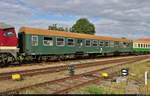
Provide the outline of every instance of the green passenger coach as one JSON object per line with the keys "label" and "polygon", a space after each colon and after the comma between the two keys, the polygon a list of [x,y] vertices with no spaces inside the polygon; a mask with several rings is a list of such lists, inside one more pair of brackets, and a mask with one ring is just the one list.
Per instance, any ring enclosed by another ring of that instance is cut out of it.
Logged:
{"label": "green passenger coach", "polygon": [[68,32],[64,32],[49,30],[35,28],[23,27],[19,30],[18,36],[19,38],[19,46],[21,54],[22,53],[24,53],[29,56],[55,56],[53,55],[61,56],[70,55],[68,56],[73,56],[78,54],[83,55],[87,54],[88,55],[108,54],[123,53],[127,53],[132,52],[132,44],[131,40],[116,38],[100,36],[91,35],[75,33]]}

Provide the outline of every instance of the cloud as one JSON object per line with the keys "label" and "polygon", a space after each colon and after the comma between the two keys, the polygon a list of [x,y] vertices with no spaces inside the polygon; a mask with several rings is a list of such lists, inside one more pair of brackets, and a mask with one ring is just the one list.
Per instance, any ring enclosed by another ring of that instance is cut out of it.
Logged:
{"label": "cloud", "polygon": [[15,21],[13,22],[12,20],[11,24],[15,26],[17,34],[19,30],[19,29],[24,26],[27,27],[39,28],[44,29],[48,29],[48,26],[53,24],[57,24],[57,26],[66,28],[66,27],[70,28],[74,23],[74,21],[63,21],[51,20],[41,19],[39,20],[35,20],[29,21],[19,22]]}
{"label": "cloud", "polygon": [[[1,0],[0,3],[1,4],[0,9],[0,20],[4,22],[10,22],[10,24],[14,24],[17,28],[17,29],[22,26],[27,26],[43,28],[47,28],[47,26],[56,23],[60,24],[64,26],[70,26],[76,22],[72,20],[68,21],[62,20],[57,20],[58,17],[59,18],[67,18],[66,15],[70,15],[76,18],[85,17],[89,19],[97,18],[101,20],[97,21],[93,21],[96,27],[96,35],[100,35],[116,37],[125,37],[131,39],[146,38],[150,37],[150,31],[149,33],[150,23],[150,1],[148,0]],[[38,14],[53,15],[56,19],[52,20],[42,17],[38,19],[34,19]]]}
{"label": "cloud", "polygon": [[[0,17],[1,15],[0,20],[16,20],[14,19],[18,20],[22,20],[29,19],[29,18],[34,16],[34,14],[33,9],[26,7],[20,5],[20,3],[19,5],[17,1],[13,0],[5,0],[7,1],[1,0],[3,1],[0,1],[1,6],[0,7]],[[8,2],[9,1],[11,2]]]}

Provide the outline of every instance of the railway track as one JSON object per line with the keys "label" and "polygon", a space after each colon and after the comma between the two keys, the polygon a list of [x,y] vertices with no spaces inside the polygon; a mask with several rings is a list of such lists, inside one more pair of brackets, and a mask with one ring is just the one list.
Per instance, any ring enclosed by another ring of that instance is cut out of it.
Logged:
{"label": "railway track", "polygon": [[[75,75],[71,77],[67,77],[55,80],[43,82],[43,83],[36,84],[29,86],[19,88],[10,90],[9,91],[1,92],[0,93],[1,94],[16,94],[27,93],[31,90],[37,94],[37,93],[42,94],[57,94],[64,93],[68,92],[74,88],[80,87],[84,85],[86,85],[90,83],[98,81],[104,78],[100,75],[104,72],[107,72],[108,73],[110,77],[116,75],[120,72],[120,68],[119,70],[118,67],[119,66],[132,63],[134,62],[143,60],[149,58],[147,57],[143,57],[141,58],[137,58],[130,60],[126,61],[128,62],[123,62],[119,64],[110,66],[108,67],[103,68],[88,72]],[[112,69],[114,69],[114,70],[110,70]],[[113,68],[118,68],[116,69]]]}
{"label": "railway track", "polygon": [[[36,69],[28,70],[18,71],[12,72],[0,73],[0,80],[4,80],[11,79],[11,76],[14,74],[19,74],[24,77],[27,76],[40,75],[38,74],[51,73],[58,72],[68,70],[68,66],[70,65],[63,65],[61,66],[57,66],[44,68]],[[130,59],[134,60],[135,58],[136,60],[139,58],[140,59],[144,59],[149,57],[147,56],[142,56],[144,57],[136,57],[136,59],[135,57],[131,58],[116,59],[114,60],[100,61],[87,63],[79,64],[73,64],[75,68],[75,69],[79,69],[86,68],[94,66],[101,66],[110,64],[120,62],[128,61]]]}

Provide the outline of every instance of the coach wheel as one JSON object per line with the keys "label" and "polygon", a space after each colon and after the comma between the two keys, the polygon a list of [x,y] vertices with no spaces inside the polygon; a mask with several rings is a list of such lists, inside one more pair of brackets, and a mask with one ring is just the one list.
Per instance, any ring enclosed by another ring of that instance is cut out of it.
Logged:
{"label": "coach wheel", "polygon": [[3,67],[7,66],[8,64],[8,58],[6,54],[3,54],[1,57],[1,62],[0,66]]}

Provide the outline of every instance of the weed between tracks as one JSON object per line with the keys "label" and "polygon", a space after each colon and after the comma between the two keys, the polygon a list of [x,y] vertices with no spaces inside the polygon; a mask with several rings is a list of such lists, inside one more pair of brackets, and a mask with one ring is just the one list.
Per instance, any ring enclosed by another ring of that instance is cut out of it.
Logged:
{"label": "weed between tracks", "polygon": [[104,87],[95,85],[96,84],[93,84],[89,86],[84,88],[84,90],[79,93],[82,94],[116,94],[112,91],[113,92],[107,91],[105,91]]}
{"label": "weed between tracks", "polygon": [[[110,85],[105,86],[101,86],[101,84],[97,85],[93,85],[86,87],[83,91],[82,89],[82,93],[80,90],[77,92],[75,93],[88,94],[124,94],[124,90],[126,85],[123,83],[118,83],[120,84],[115,83],[111,83]],[[149,64],[145,63],[141,63],[139,64],[135,64],[133,65],[131,64],[125,67],[125,68],[127,67],[131,68],[129,70],[129,74],[128,78],[133,79],[133,80],[138,79],[136,78],[142,76],[144,71],[146,70],[144,69],[150,69],[150,62]],[[37,93],[33,90],[26,90],[25,94],[35,94]],[[63,72],[65,73],[61,72],[63,73],[59,74],[59,75],[63,74],[62,75],[68,74],[68,72]],[[40,75],[39,77],[37,78],[40,79],[41,82],[43,79],[42,80]],[[135,76],[131,76],[130,72],[131,73],[136,75]],[[56,74],[53,74],[53,75],[54,76],[52,76],[52,75],[49,75],[51,77],[55,77],[54,75],[56,75]],[[52,86],[52,88],[56,88],[56,86]],[[144,86],[143,89],[144,87],[147,88],[150,86]],[[75,84],[79,82],[74,82]],[[102,91],[103,91],[102,93],[98,93]],[[95,90],[97,91],[93,91],[93,89]],[[148,89],[147,90],[150,92]],[[91,69],[90,67],[89,69]],[[45,77],[44,79],[46,79]],[[14,92],[13,94],[15,94]],[[87,68],[86,69],[87,71]],[[138,71],[139,70],[141,71]],[[47,78],[47,75],[46,76]]]}
{"label": "weed between tracks", "polygon": [[[73,95],[74,93],[85,94],[126,94],[125,91],[125,90],[127,87],[127,83],[125,82],[121,83],[111,82],[108,81],[108,83],[106,82],[107,80],[106,81],[102,83],[103,82],[99,82],[99,84],[95,84],[89,85],[85,87],[81,88],[77,90],[72,91]],[[133,64],[130,64],[123,67],[125,68],[129,68],[129,75],[127,77],[129,81],[127,82],[129,82],[131,81],[129,80],[134,81],[143,76],[144,76],[144,72],[148,71],[148,76],[150,73],[150,63],[137,63]],[[148,78],[148,85],[144,85],[144,80],[142,81],[143,83],[139,85],[137,84],[139,86],[138,90],[139,88],[139,94],[150,94],[150,75]],[[133,93],[134,95],[134,90]],[[109,83],[111,84],[108,84]]]}

